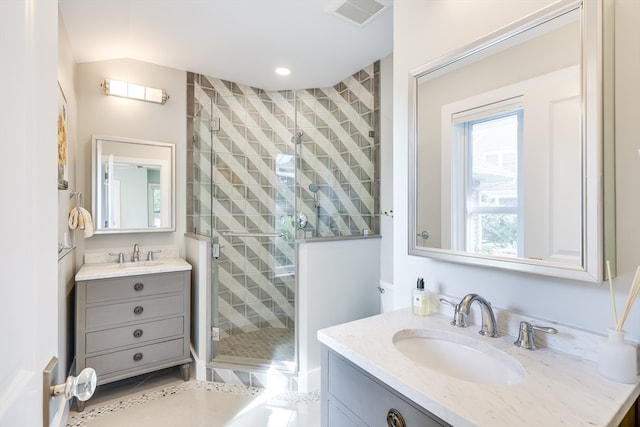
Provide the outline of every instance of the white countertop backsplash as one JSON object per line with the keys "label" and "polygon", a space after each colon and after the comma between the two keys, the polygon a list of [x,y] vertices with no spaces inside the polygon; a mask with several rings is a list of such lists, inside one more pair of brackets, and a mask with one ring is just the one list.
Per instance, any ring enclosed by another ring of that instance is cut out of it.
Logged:
{"label": "white countertop backsplash", "polygon": [[[116,256],[108,255],[111,253],[123,253],[126,262],[132,261],[133,245],[123,248],[115,248],[108,250],[100,249],[102,250],[86,251],[84,257],[84,264],[103,263],[117,263],[118,257]],[[147,259],[148,251],[161,251],[153,254],[154,260],[165,258],[179,258],[179,249],[176,247],[156,247],[158,246],[148,247],[140,246],[140,261],[143,261]]]}
{"label": "white countertop backsplash", "polygon": [[[512,336],[515,340],[519,332],[519,325],[521,321],[527,321],[533,324],[543,327],[547,326],[557,328],[558,334],[548,334],[536,331],[534,336],[536,344],[541,348],[546,348],[590,361],[597,362],[597,349],[598,341],[607,335],[604,329],[601,335],[560,324],[556,322],[512,312],[496,307],[492,307],[496,318],[497,328],[500,334]],[[472,306],[468,321],[472,328],[481,324],[481,315],[479,310]],[[440,304],[440,313],[453,319],[454,307]],[[441,297],[453,302],[458,302],[461,298],[442,295]]]}
{"label": "white countertop backsplash", "polygon": [[[600,336],[547,321],[536,321],[537,325],[554,327],[559,330],[557,336],[536,332],[536,342],[541,349],[533,351],[514,346],[520,320],[530,321],[534,319],[494,308],[500,338],[487,338],[479,335],[479,310],[473,309],[468,323],[475,323],[466,329],[449,325],[453,311],[453,307],[441,306],[442,313],[424,317],[415,316],[407,309],[386,313],[318,331],[318,340],[435,415],[457,427],[599,426],[616,427],[640,393],[640,384],[622,384],[604,378],[597,372],[596,349]],[[515,385],[488,385],[459,380],[421,366],[400,353],[393,344],[393,334],[404,329],[423,329],[440,330],[469,337],[489,343],[518,360],[528,372],[525,381]]]}

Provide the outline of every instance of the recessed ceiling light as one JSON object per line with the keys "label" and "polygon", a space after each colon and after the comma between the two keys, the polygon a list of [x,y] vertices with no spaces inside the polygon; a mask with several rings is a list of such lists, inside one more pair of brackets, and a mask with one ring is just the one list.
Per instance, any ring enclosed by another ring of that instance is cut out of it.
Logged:
{"label": "recessed ceiling light", "polygon": [[285,67],[277,67],[275,71],[278,75],[285,76],[290,75],[291,71],[291,70]]}

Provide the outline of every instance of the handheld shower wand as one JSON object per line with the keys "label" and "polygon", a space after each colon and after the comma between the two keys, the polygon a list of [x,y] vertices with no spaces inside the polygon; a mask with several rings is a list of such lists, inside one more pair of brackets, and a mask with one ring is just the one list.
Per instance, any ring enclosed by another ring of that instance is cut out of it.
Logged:
{"label": "handheld shower wand", "polygon": [[318,198],[317,193],[319,189],[318,185],[314,183],[311,183],[308,187],[308,188],[313,194],[313,198],[314,202],[313,206],[316,211],[315,232],[315,237],[319,237],[319,221],[320,205],[318,201]]}
{"label": "handheld shower wand", "polygon": [[319,188],[316,184],[313,183],[309,185],[309,189],[313,194],[314,204],[314,208],[319,208],[319,205],[317,196],[317,192]]}

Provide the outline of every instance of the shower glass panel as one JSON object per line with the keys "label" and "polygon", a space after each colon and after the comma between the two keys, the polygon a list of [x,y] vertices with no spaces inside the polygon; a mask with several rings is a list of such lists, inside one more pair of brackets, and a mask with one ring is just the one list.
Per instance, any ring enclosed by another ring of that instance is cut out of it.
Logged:
{"label": "shower glass panel", "polygon": [[228,364],[273,366],[291,371],[296,371],[296,275],[295,240],[378,234],[378,210],[379,168],[375,160],[379,145],[376,126],[379,63],[374,63],[332,87],[320,89],[280,91],[267,91],[193,73],[187,73],[189,151],[192,159],[188,165],[188,197],[194,201],[187,215],[187,228],[195,233],[209,236],[219,247],[219,257],[212,260],[212,324],[221,339],[212,343],[212,361]]}
{"label": "shower glass panel", "polygon": [[213,321],[221,339],[213,344],[213,360],[253,365],[279,365],[293,369],[295,365],[295,231],[294,227],[295,181],[294,147],[290,140],[294,122],[294,92],[266,92],[219,79],[195,75],[194,88],[194,198],[199,205],[194,207],[194,227],[198,233],[209,235],[219,246],[219,258],[213,261]]}

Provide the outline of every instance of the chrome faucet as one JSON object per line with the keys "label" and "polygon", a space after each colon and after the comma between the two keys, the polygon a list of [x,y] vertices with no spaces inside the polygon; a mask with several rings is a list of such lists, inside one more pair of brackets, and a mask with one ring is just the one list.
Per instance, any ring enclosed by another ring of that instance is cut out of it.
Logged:
{"label": "chrome faucet", "polygon": [[134,245],[132,259],[133,262],[138,262],[140,258],[140,255],[139,246],[137,243],[135,244]]}
{"label": "chrome faucet", "polygon": [[482,318],[482,327],[478,334],[490,337],[498,337],[495,316],[491,307],[491,304],[482,297],[476,294],[471,293],[462,298],[462,299],[455,309],[455,313],[454,322],[451,323],[456,325],[454,326],[464,327],[468,326],[466,321],[466,317],[469,313],[470,306],[473,302],[477,302],[480,305]]}

